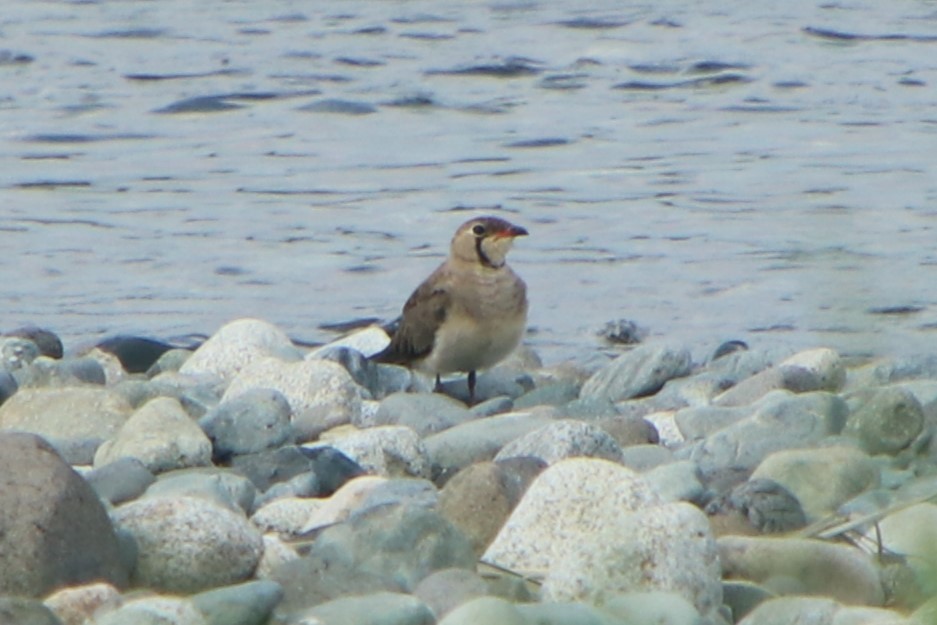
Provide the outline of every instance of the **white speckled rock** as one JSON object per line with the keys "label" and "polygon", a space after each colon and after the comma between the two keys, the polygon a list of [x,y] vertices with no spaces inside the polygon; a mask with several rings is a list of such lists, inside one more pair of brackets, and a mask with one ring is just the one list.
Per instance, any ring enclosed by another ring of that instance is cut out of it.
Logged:
{"label": "white speckled rock", "polygon": [[324,353],[336,347],[348,347],[357,351],[367,357],[382,351],[391,342],[388,334],[380,327],[375,325],[358,330],[318,348],[309,354],[306,358],[319,358]]}
{"label": "white speckled rock", "polygon": [[721,570],[716,546],[707,517],[696,506],[679,502],[656,506],[608,518],[594,533],[570,548],[564,556],[553,560],[544,580],[541,592],[544,599],[554,601],[584,601],[601,603],[618,593],[655,590],[675,592],[689,601],[702,615],[712,615],[722,604]]}
{"label": "white speckled rock", "polygon": [[187,375],[211,375],[227,381],[232,379],[245,367],[258,359],[266,357],[274,357],[284,360],[301,360],[302,354],[283,331],[266,321],[248,318],[231,321],[218,330],[189,357],[180,369],[180,373]]}
{"label": "white speckled rock", "polygon": [[117,609],[123,602],[119,591],[112,585],[105,583],[96,583],[86,585],[64,588],[47,597],[43,602],[65,625],[82,625],[96,613]]}
{"label": "white speckled rock", "polygon": [[293,427],[299,439],[304,441],[311,440],[327,429],[348,423],[361,412],[362,405],[361,390],[347,371],[340,365],[332,361],[315,359],[296,362],[288,362],[275,358],[266,357],[257,359],[245,367],[230,384],[223,397],[223,401],[239,396],[251,389],[260,388],[274,389],[286,397],[293,414]]}
{"label": "white speckled rock", "polygon": [[758,467],[752,475],[753,479],[762,478],[769,479],[787,488],[799,501],[808,521],[811,522],[831,513],[840,505],[855,496],[879,485],[879,471],[875,462],[858,448],[841,446],[818,448],[782,450],[769,455]]}
{"label": "white speckled rock", "polygon": [[253,525],[264,532],[275,532],[280,534],[295,535],[300,534],[308,519],[324,506],[325,500],[315,498],[283,497],[266,503],[253,513],[250,519]]}
{"label": "white speckled rock", "polygon": [[556,421],[516,439],[504,447],[495,457],[495,461],[519,457],[536,457],[548,464],[553,464],[562,459],[572,457],[589,457],[600,458],[615,462],[622,462],[622,449],[611,435],[601,428],[590,423],[577,420],[567,419]]}
{"label": "white speckled rock", "polygon": [[329,439],[327,443],[308,444],[304,446],[312,448],[328,446],[339,450],[367,471],[378,475],[392,477],[430,477],[430,465],[425,448],[420,438],[411,428],[403,426],[380,426],[363,430],[354,431],[339,437]]}
{"label": "white speckled rock", "polygon": [[517,571],[545,572],[550,570],[554,564],[579,550],[581,543],[589,541],[610,523],[615,523],[625,513],[662,503],[644,478],[632,470],[606,460],[576,458],[563,460],[548,468],[535,479],[505,524],[483,556],[483,560]]}
{"label": "white speckled rock", "polygon": [[113,514],[115,526],[133,536],[138,546],[138,560],[133,580],[139,585],[168,591],[189,593],[246,580],[254,572],[263,552],[263,541],[260,533],[252,527],[244,516],[200,498],[181,497],[172,499],[162,498],[149,498],[128,503],[116,509]]}
{"label": "white speckled rock", "polygon": [[155,473],[180,468],[211,465],[211,442],[199,427],[187,414],[177,400],[167,397],[159,397],[146,403],[129,418],[114,438],[102,444],[95,453],[95,466],[100,467],[123,457],[137,458],[148,470]]}
{"label": "white speckled rock", "polygon": [[172,597],[151,596],[130,600],[116,610],[104,613],[96,617],[90,624],[94,625],[175,625],[210,625],[190,600]]}

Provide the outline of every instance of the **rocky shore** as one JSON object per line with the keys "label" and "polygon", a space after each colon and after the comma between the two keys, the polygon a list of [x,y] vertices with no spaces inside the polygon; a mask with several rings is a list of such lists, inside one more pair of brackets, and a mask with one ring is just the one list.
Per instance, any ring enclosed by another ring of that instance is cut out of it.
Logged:
{"label": "rocky shore", "polygon": [[240,319],[224,326],[194,350],[170,349],[159,342],[120,336],[80,355],[65,355],[54,333],[33,328],[0,337],[0,622],[27,625],[627,625],[861,625],[937,624],[937,357],[850,363],[829,348],[782,354],[730,343],[705,362],[694,362],[685,346],[645,343],[579,363],[547,367],[526,347],[478,379],[478,404],[466,407],[464,377],[446,382],[447,395],[429,393],[429,381],[403,368],[367,361],[388,339],[379,327],[364,329],[319,349],[297,348],[280,329],[262,320]]}

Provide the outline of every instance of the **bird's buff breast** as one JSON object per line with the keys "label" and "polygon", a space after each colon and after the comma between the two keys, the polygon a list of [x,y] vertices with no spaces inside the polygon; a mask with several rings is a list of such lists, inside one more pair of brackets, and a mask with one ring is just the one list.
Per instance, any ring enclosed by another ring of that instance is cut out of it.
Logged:
{"label": "bird's buff breast", "polygon": [[470,318],[452,319],[441,327],[430,355],[420,363],[419,368],[430,373],[441,373],[464,372],[489,368],[511,353],[519,343],[526,325],[526,315],[519,315],[517,319],[511,320],[501,317],[495,323],[481,324]]}

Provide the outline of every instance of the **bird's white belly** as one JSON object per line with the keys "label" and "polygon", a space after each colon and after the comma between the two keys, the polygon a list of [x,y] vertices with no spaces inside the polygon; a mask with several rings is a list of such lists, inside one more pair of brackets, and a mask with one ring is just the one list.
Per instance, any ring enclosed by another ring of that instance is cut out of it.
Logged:
{"label": "bird's white belly", "polygon": [[520,315],[514,320],[498,318],[482,325],[470,318],[449,318],[439,329],[430,355],[424,359],[419,368],[430,373],[467,372],[491,367],[512,352],[519,343],[525,328],[526,320],[524,315]]}

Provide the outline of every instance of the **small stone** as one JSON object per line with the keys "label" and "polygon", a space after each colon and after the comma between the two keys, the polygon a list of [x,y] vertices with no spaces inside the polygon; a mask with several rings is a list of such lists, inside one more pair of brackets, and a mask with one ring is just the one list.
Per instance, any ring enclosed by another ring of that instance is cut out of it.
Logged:
{"label": "small stone", "polygon": [[0,596],[0,616],[4,624],[17,625],[63,625],[53,612],[39,601],[24,597]]}
{"label": "small stone", "polygon": [[403,426],[380,426],[362,430],[322,443],[308,444],[309,448],[314,449],[322,445],[330,446],[340,451],[367,471],[384,476],[399,476],[430,477],[430,467],[425,448],[419,436],[411,428]]}
{"label": "small stone", "polygon": [[438,432],[471,420],[474,416],[462,403],[447,396],[436,393],[421,394],[405,393],[395,393],[383,398],[371,423],[355,423],[359,427],[370,427],[376,425],[401,425],[409,427],[422,437]]}
{"label": "small stone", "polygon": [[785,391],[774,391],[759,401],[752,415],[720,430],[686,450],[690,458],[699,464],[704,479],[728,467],[752,470],[770,453],[784,449],[807,446],[841,430],[849,410],[844,401],[836,395],[820,392],[793,395]]}
{"label": "small stone", "polygon": [[436,621],[430,609],[417,598],[411,595],[399,593],[382,592],[373,594],[339,598],[332,600],[293,616],[303,623],[314,623],[324,625],[434,625]]}
{"label": "small stone", "polygon": [[173,469],[197,466],[211,465],[211,443],[202,431],[184,411],[178,401],[167,397],[161,397],[150,401],[135,412],[123,425],[115,436],[101,445],[95,455],[95,466],[99,467],[123,457],[138,458],[148,470],[156,473]]}
{"label": "small stone", "polygon": [[294,434],[290,420],[290,405],[284,396],[276,390],[264,388],[250,389],[238,397],[223,402],[199,419],[199,425],[211,441],[213,446],[213,456],[216,460],[229,458],[234,455],[259,452],[266,449],[275,448],[293,442]]}
{"label": "small stone", "polygon": [[244,514],[252,509],[257,494],[256,489],[247,477],[228,470],[214,467],[180,469],[162,473],[154,483],[148,487],[144,496],[157,498],[198,497],[222,506],[237,513]]}
{"label": "small stone", "polygon": [[144,337],[122,335],[104,339],[96,344],[96,348],[104,352],[114,355],[119,361],[124,370],[129,373],[144,373],[154,365],[163,354],[174,347],[170,344],[157,340]]}
{"label": "small stone", "polygon": [[171,499],[163,498],[147,498],[126,504],[116,509],[113,515],[116,526],[132,535],[139,547],[139,556],[134,578],[135,584],[165,591],[190,593],[246,580],[255,570],[263,551],[261,535],[252,527],[244,516],[201,498],[180,497]]}
{"label": "small stone", "polygon": [[174,348],[163,353],[152,365],[146,372],[146,377],[152,379],[163,373],[174,373],[179,372],[185,363],[193,353],[193,350],[182,348]]}
{"label": "small stone", "polygon": [[325,505],[323,500],[314,498],[292,497],[281,497],[265,503],[258,508],[250,518],[252,524],[265,533],[275,532],[280,535],[295,536],[302,534],[309,518],[317,513]]}
{"label": "small stone", "polygon": [[[718,539],[720,558],[724,574],[727,578],[748,580],[757,583],[778,594],[790,595],[797,594],[826,596],[847,604],[870,605],[882,605],[884,598],[877,568],[870,556],[850,546],[809,539],[724,536]],[[760,608],[747,617],[751,620]]]}
{"label": "small stone", "polygon": [[752,475],[752,479],[764,478],[779,484],[796,497],[802,508],[808,522],[813,522],[834,512],[841,504],[867,490],[879,487],[879,471],[874,461],[861,451],[851,447],[833,446],[823,448],[782,450],[773,453],[764,459]]}
{"label": "small stone", "polygon": [[687,350],[664,346],[642,345],[618,357],[587,380],[581,389],[580,396],[606,398],[612,401],[619,401],[636,397],[651,395],[659,390],[668,380],[685,376],[690,372],[691,358]]}
{"label": "small stone", "polygon": [[100,498],[114,505],[137,498],[155,481],[155,476],[137,458],[123,457],[91,471],[84,476],[89,485],[93,488]]}
{"label": "small stone", "polygon": [[522,615],[514,605],[503,599],[487,596],[473,599],[453,609],[437,625],[479,625],[483,624],[512,625],[531,625],[529,621]]}
{"label": "small stone", "polygon": [[32,341],[28,339],[16,337],[0,337],[0,369],[9,372],[25,369],[41,355],[39,347]]}
{"label": "small stone", "polygon": [[429,607],[437,619],[441,619],[453,609],[469,600],[489,594],[486,582],[477,574],[473,571],[456,568],[438,570],[425,578],[414,589],[414,594]]}
{"label": "small stone", "polygon": [[0,429],[30,432],[41,436],[56,445],[90,440],[97,444],[114,436],[131,415],[131,408],[123,398],[109,389],[94,387],[66,387],[62,388],[23,388],[0,406]]}
{"label": "small stone", "polygon": [[548,405],[561,406],[578,399],[581,385],[577,380],[562,379],[557,381],[539,386],[514,400],[514,407],[519,410],[542,405]]}
{"label": "small stone", "polygon": [[857,439],[862,448],[869,454],[895,454],[908,446],[921,433],[924,423],[924,414],[922,406],[912,392],[899,386],[892,386],[879,389],[850,415],[843,433]]}
{"label": "small stone", "polygon": [[470,464],[492,459],[504,445],[517,438],[550,423],[554,420],[539,411],[510,413],[471,421],[425,438],[424,442],[427,453],[434,468],[434,475],[447,477]]}
{"label": "small stone", "polygon": [[591,457],[600,458],[619,463],[622,458],[622,450],[614,439],[603,428],[581,421],[569,419],[555,421],[516,439],[501,449],[495,457],[495,461],[518,457],[533,457],[541,459],[547,464],[552,464],[564,458],[575,457]]}
{"label": "small stone", "polygon": [[597,333],[599,337],[613,344],[626,345],[633,345],[641,342],[647,337],[648,329],[641,327],[633,321],[625,319],[617,319],[606,323]]}
{"label": "small stone", "polygon": [[807,521],[799,500],[789,491],[781,485],[769,479],[761,478],[754,478],[737,486],[724,496],[709,503],[706,508],[706,512],[711,515],[724,515],[732,513],[738,513],[760,532],[765,533],[789,532],[804,527]]}
{"label": "small stone", "polygon": [[698,625],[702,620],[699,613],[690,602],[677,593],[660,591],[626,593],[614,596],[603,605],[603,609],[610,614],[620,619],[628,625]]}
{"label": "small stone", "polygon": [[252,581],[207,591],[192,596],[191,601],[203,616],[208,625],[263,625],[267,623],[274,609],[282,598],[282,589],[279,584],[268,580]]}
{"label": "small stone", "polygon": [[303,520],[297,533],[304,534],[347,520],[353,511],[359,509],[367,497],[382,484],[388,481],[386,477],[364,475],[353,479],[346,483],[327,499],[316,500],[318,504],[310,507],[309,513]]}
{"label": "small stone", "polygon": [[908,564],[915,573],[925,592],[933,596],[937,591],[937,503],[923,502],[892,513],[885,517],[876,528],[872,528],[865,533],[877,544],[881,544],[882,548],[905,557]]}
{"label": "small stone", "polygon": [[180,373],[187,375],[212,375],[228,381],[233,380],[241,370],[257,360],[270,357],[294,361],[300,360],[302,356],[286,334],[272,324],[256,319],[240,319],[230,322],[221,328],[199,347],[186,361],[180,369]]}
{"label": "small stone", "polygon": [[300,557],[293,547],[287,544],[276,535],[267,533],[263,535],[263,554],[255,572],[256,579],[271,579],[274,571],[285,564],[299,559]]}
{"label": "small stone", "polygon": [[62,589],[45,598],[44,603],[61,621],[63,625],[83,625],[87,621],[91,621],[96,613],[113,610],[119,607],[123,602],[119,591],[112,585],[105,583],[94,583],[86,585]]}
{"label": "small stone", "polygon": [[47,329],[31,326],[24,326],[4,334],[5,336],[16,337],[26,339],[34,343],[39,349],[41,355],[51,358],[56,359],[62,358],[64,353],[62,341],[55,333]]}
{"label": "small stone", "polygon": [[763,371],[737,384],[714,399],[714,404],[722,406],[738,406],[751,404],[773,390],[785,389],[795,393],[819,391],[838,392],[844,386],[846,377],[845,369],[841,358],[835,351],[823,348],[800,352],[786,359],[777,366]]}
{"label": "small stone", "polygon": [[125,625],[129,624],[138,625],[209,625],[203,616],[189,599],[157,596],[149,596],[126,601],[121,607],[98,616],[93,620],[94,625]]}
{"label": "small stone", "polygon": [[699,479],[698,468],[695,463],[688,461],[678,461],[667,463],[646,471],[643,475],[655,488],[659,495],[666,501],[683,501],[694,502],[699,500],[703,493],[703,486]]}
{"label": "small stone", "polygon": [[313,440],[325,430],[351,422],[361,411],[362,398],[360,389],[351,376],[342,366],[332,361],[315,359],[296,362],[289,362],[270,357],[263,357],[255,360],[242,368],[239,374],[232,380],[223,397],[223,401],[234,399],[252,389],[260,388],[273,389],[281,393],[288,401],[292,412],[292,425],[299,441]]}
{"label": "small stone", "polygon": [[3,481],[0,490],[0,587],[0,595],[40,596],[63,586],[103,580],[118,586],[126,585],[127,574],[121,558],[118,540],[104,507],[89,485],[41,438],[27,433],[1,433],[0,438],[0,475]]}
{"label": "small stone", "polygon": [[633,625],[623,622],[591,604],[575,602],[547,602],[537,603],[521,604],[517,606],[518,612],[530,622],[539,625]]}

